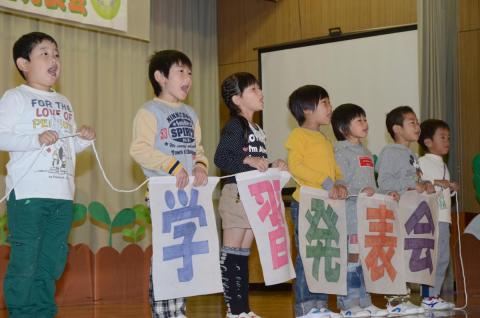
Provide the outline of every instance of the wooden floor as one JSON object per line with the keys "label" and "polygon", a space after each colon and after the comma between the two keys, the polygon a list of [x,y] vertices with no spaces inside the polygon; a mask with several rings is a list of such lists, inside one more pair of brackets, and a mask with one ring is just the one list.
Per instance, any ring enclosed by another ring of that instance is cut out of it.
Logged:
{"label": "wooden floor", "polygon": [[[100,305],[72,306],[59,308],[59,314],[56,318],[128,318],[151,317],[149,304],[102,304]],[[252,291],[250,294],[250,303],[253,310],[264,318],[293,318],[293,299],[291,291]],[[222,295],[208,295],[188,298],[188,309],[187,314],[189,318],[221,318],[225,317],[225,308]],[[453,317],[458,318],[463,317],[476,318],[480,318],[480,308],[466,312],[457,311],[453,312],[440,312],[423,316],[403,316],[408,318],[435,317]],[[382,297],[375,297],[374,302],[377,306],[381,306],[383,299]],[[335,308],[335,301],[334,297],[330,297],[330,308]],[[6,318],[8,316],[5,310],[0,310],[0,318]]]}

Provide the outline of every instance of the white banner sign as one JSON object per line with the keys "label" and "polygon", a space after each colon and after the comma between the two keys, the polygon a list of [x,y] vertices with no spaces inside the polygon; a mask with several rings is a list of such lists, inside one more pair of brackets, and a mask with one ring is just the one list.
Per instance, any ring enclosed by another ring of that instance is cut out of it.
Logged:
{"label": "white banner sign", "polygon": [[[3,7],[29,13],[41,15],[53,18],[76,22],[84,24],[93,25],[123,31],[127,31],[127,0],[0,0],[0,7]],[[131,1],[130,5],[135,6],[135,1]]]}
{"label": "white banner sign", "polygon": [[416,191],[408,191],[401,196],[398,212],[404,243],[404,249],[405,269],[407,281],[415,283],[426,284],[431,286],[435,283],[436,259],[436,254],[438,242],[438,200],[441,193],[432,195],[420,194]]}
{"label": "white banner sign", "polygon": [[298,222],[299,254],[300,253],[309,290],[314,293],[322,293],[342,295],[347,295],[347,236],[345,202],[344,200],[336,200],[328,199],[328,191],[301,186]]}
{"label": "white banner sign", "polygon": [[219,179],[215,177],[209,177],[207,186],[192,188],[193,177],[191,177],[189,186],[182,190],[176,188],[176,177],[152,177],[149,181],[150,205],[151,209],[153,254],[152,259],[152,274],[155,299],[161,300],[222,292],[223,288],[222,284],[219,259],[219,244],[215,216],[212,201],[212,193]]}
{"label": "white banner sign", "polygon": [[407,293],[405,278],[403,251],[403,243],[398,215],[398,203],[388,196],[376,194],[371,197],[361,194],[357,200],[358,236],[360,248],[360,255],[366,288],[368,292],[383,294],[393,294],[402,295]]}
{"label": "white banner sign", "polygon": [[290,173],[276,169],[270,169],[266,172],[251,171],[235,175],[241,200],[246,212],[255,237],[260,257],[260,260],[266,285],[271,285],[281,283],[296,277],[291,259],[288,229],[285,219],[285,210],[281,194],[282,188],[290,178]]}

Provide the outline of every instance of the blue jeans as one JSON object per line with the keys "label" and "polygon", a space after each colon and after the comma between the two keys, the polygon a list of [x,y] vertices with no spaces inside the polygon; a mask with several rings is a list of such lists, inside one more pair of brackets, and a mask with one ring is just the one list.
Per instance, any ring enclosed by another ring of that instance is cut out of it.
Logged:
{"label": "blue jeans", "polygon": [[348,310],[355,306],[359,306],[363,308],[370,306],[372,304],[370,294],[367,293],[366,290],[362,268],[360,263],[348,263],[347,270],[347,295],[343,296],[341,295],[337,296],[337,306],[342,310]]}
{"label": "blue jeans", "polygon": [[295,316],[302,316],[308,313],[313,308],[319,308],[326,307],[328,300],[328,294],[318,293],[311,293],[308,288],[302,261],[300,256],[298,232],[298,224],[299,206],[298,201],[292,200],[291,207],[291,215],[294,226],[294,235],[296,248],[298,253],[297,254],[295,262],[295,266],[296,278],[294,284],[295,306]]}

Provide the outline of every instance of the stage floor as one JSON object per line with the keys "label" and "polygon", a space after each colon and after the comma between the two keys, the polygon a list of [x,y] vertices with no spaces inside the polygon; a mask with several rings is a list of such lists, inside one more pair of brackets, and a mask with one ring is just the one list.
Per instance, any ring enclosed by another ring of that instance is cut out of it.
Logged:
{"label": "stage floor", "polygon": [[[150,308],[145,302],[138,304],[107,304],[76,306],[60,307],[58,318],[128,318],[151,317]],[[292,292],[288,290],[284,291],[260,291],[256,290],[250,292],[250,301],[252,309],[264,318],[293,318],[293,299]],[[192,297],[188,299],[187,314],[189,318],[221,318],[225,317],[225,308],[222,295],[217,294],[215,295]],[[467,312],[437,312],[434,314],[428,314],[424,316],[403,316],[412,318],[431,317],[480,318],[480,308],[472,309]],[[378,306],[384,305],[383,297],[374,297],[374,303]],[[330,308],[335,308],[335,301],[334,297],[330,297]],[[7,318],[6,309],[0,312],[0,318]]]}

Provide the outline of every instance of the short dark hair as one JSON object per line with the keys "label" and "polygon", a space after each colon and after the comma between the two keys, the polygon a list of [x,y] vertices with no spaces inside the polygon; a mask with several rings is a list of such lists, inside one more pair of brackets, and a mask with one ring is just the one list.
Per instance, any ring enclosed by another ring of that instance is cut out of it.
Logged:
{"label": "short dark hair", "polygon": [[415,114],[414,110],[409,106],[400,106],[395,108],[388,113],[386,117],[386,127],[390,135],[394,140],[395,138],[395,134],[393,130],[393,125],[398,125],[403,127],[404,117],[405,115],[410,113]]}
{"label": "short dark hair", "polygon": [[149,79],[154,91],[154,93],[157,97],[161,93],[162,89],[159,83],[156,81],[154,73],[158,70],[168,79],[170,69],[172,65],[177,64],[187,66],[191,69],[192,65],[191,61],[188,56],[181,52],[176,50],[163,50],[154,53],[150,58],[149,63],[149,68],[148,73]]}
{"label": "short dark hair", "polygon": [[346,139],[350,133],[349,125],[353,119],[363,116],[366,117],[366,114],[363,108],[355,104],[350,103],[346,103],[336,107],[332,114],[331,122],[334,134],[337,140],[341,141]]}
{"label": "short dark hair", "polygon": [[418,142],[421,146],[424,151],[428,153],[429,151],[428,147],[426,145],[424,140],[429,139],[433,140],[433,136],[434,136],[437,130],[437,129],[442,128],[449,130],[450,130],[449,125],[445,122],[441,120],[435,119],[428,119],[424,121],[423,121],[420,126],[421,127],[421,131]]}
{"label": "short dark hair", "polygon": [[49,35],[45,33],[39,32],[32,32],[23,35],[14,43],[12,51],[13,59],[14,63],[22,77],[26,79],[24,74],[19,68],[16,62],[18,58],[23,58],[30,61],[30,55],[33,49],[40,43],[45,40],[49,41],[53,43],[58,47],[57,43],[54,38]]}
{"label": "short dark hair", "polygon": [[288,102],[288,107],[290,111],[300,126],[305,122],[305,117],[304,110],[315,110],[318,105],[320,100],[324,99],[329,97],[328,93],[323,87],[316,85],[305,85],[294,90],[289,97]]}

